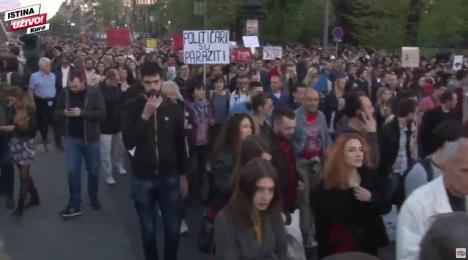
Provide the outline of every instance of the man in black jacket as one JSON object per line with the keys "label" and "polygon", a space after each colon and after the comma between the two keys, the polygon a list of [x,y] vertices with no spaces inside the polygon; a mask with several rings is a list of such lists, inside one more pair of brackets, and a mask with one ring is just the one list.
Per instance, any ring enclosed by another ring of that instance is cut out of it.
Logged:
{"label": "man in black jacket", "polygon": [[70,195],[69,205],[61,212],[62,217],[68,218],[78,216],[82,214],[80,207],[81,203],[81,163],[84,158],[88,174],[88,192],[90,199],[92,208],[97,210],[101,207],[98,198],[98,191],[100,156],[100,122],[105,116],[106,112],[103,98],[100,91],[95,87],[86,87],[85,79],[81,71],[75,71],[70,73],[68,87],[63,90],[59,97],[55,110],[55,116],[64,118],[65,124],[64,130],[66,139],[65,150],[65,156],[68,172],[68,180]]}
{"label": "man in black jacket", "polygon": [[417,101],[411,99],[403,99],[398,102],[397,109],[397,113],[394,118],[380,129],[378,137],[380,150],[380,154],[379,173],[382,174],[384,178],[390,181],[385,192],[386,199],[389,204],[395,204],[401,207],[402,199],[398,197],[397,190],[403,176],[407,170],[411,167],[416,155],[412,148],[411,141],[414,136],[414,129],[412,125],[416,118]]}
{"label": "man in black jacket", "polygon": [[380,150],[380,157],[379,172],[385,176],[388,176],[392,174],[397,174],[401,175],[411,166],[412,158],[411,154],[412,154],[410,143],[414,130],[412,125],[416,118],[416,113],[417,103],[412,99],[403,99],[398,102],[397,109],[397,113],[394,118],[380,129],[378,137],[379,141],[379,147],[385,148]]}
{"label": "man in black jacket", "polygon": [[441,106],[428,111],[423,115],[422,120],[420,127],[419,134],[419,139],[420,153],[421,157],[425,157],[433,153],[436,149],[434,143],[434,129],[442,123],[446,121],[453,120],[459,121],[457,114],[452,110],[456,108],[458,98],[455,92],[450,91],[446,91],[441,95],[440,100]]}
{"label": "man in black jacket", "polygon": [[101,146],[101,169],[107,184],[111,185],[115,184],[115,180],[113,177],[113,165],[119,174],[126,174],[126,170],[123,165],[124,160],[122,139],[120,134],[121,128],[121,110],[123,97],[123,93],[119,84],[120,78],[119,72],[115,69],[110,69],[106,75],[106,80],[100,84],[99,88],[104,98],[106,109],[106,117],[101,124],[101,134],[100,138]]}
{"label": "man in black jacket", "polygon": [[179,68],[179,72],[175,79],[173,81],[178,85],[180,92],[184,99],[188,99],[189,95],[189,86],[190,72],[190,68],[188,64],[182,64]]}
{"label": "man in black jacket", "polygon": [[164,99],[161,95],[161,87],[163,78],[161,68],[155,62],[146,62],[140,67],[141,75],[141,81],[144,91],[126,102],[123,109],[122,130],[124,144],[131,156],[131,165],[133,170],[132,187],[132,195],[140,223],[144,250],[146,260],[158,259],[158,252],[155,239],[156,231],[156,202],[160,208],[165,227],[165,255],[164,259],[177,259],[177,255],[180,237],[180,228],[183,215],[183,209],[182,198],[187,195],[188,187],[185,169],[186,163],[186,154],[184,138],[184,114],[182,108],[170,100]]}

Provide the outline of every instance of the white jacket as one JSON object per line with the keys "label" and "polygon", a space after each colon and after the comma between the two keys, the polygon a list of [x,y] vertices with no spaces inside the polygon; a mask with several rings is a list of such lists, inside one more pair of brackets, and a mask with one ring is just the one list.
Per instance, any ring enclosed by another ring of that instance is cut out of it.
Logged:
{"label": "white jacket", "polygon": [[443,176],[440,176],[431,182],[415,190],[404,203],[401,209],[397,224],[396,257],[397,260],[415,260],[419,259],[420,243],[424,235],[431,225],[434,220],[433,217],[439,214],[448,213],[452,212],[452,210],[446,190],[443,181]]}

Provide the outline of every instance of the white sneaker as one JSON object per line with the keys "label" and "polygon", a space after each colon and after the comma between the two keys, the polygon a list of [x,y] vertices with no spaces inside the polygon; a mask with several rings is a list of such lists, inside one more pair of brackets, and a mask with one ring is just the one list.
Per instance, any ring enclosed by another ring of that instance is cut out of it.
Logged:
{"label": "white sneaker", "polygon": [[116,182],[113,177],[107,177],[106,179],[106,183],[109,185],[115,185],[116,183]]}
{"label": "white sneaker", "polygon": [[120,175],[124,175],[128,173],[127,172],[126,170],[123,166],[119,166],[121,167],[118,167],[118,172]]}
{"label": "white sneaker", "polygon": [[189,230],[188,226],[184,220],[183,220],[181,225],[180,232],[181,235],[188,233]]}

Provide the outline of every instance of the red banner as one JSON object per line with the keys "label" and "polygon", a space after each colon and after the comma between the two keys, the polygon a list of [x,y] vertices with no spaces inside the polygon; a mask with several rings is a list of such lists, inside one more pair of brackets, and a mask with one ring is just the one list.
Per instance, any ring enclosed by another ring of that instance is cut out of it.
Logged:
{"label": "red banner", "polygon": [[177,35],[173,37],[173,51],[174,53],[178,53],[179,51],[183,51],[184,47],[184,42],[183,35]]}
{"label": "red banner", "polygon": [[237,63],[246,64],[250,64],[252,61],[252,55],[250,49],[244,48],[242,49],[235,49],[234,52],[234,62]]}
{"label": "red banner", "polygon": [[125,28],[109,28],[107,32],[107,44],[108,46],[119,47],[123,47],[130,46],[131,44],[131,34],[129,29]]}

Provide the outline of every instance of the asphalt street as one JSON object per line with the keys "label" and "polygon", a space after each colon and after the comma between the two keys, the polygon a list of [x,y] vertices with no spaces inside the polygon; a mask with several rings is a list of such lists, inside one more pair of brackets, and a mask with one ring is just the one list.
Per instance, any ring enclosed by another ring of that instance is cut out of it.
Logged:
{"label": "asphalt street", "polygon": [[[130,175],[121,175],[115,174],[117,185],[109,186],[100,180],[100,198],[102,205],[102,209],[98,211],[92,211],[89,207],[89,203],[86,193],[86,174],[83,166],[82,182],[82,204],[83,216],[68,220],[63,220],[58,213],[64,208],[68,200],[68,193],[66,177],[66,171],[63,153],[56,151],[46,153],[41,151],[39,147],[35,161],[32,167],[32,175],[40,194],[41,200],[41,206],[26,210],[23,217],[19,219],[14,217],[5,209],[3,197],[0,201],[0,234],[5,238],[6,250],[13,260],[143,260],[138,221],[130,196]],[[186,220],[190,228],[190,232],[182,237],[179,253],[179,260],[201,260],[209,259],[207,255],[201,254],[196,247],[197,235],[201,221],[202,209],[198,203],[187,201],[186,206]],[[161,255],[163,241],[161,221],[158,221],[158,230],[157,240]],[[389,260],[394,259],[392,250],[386,248],[382,253],[382,259]]]}

